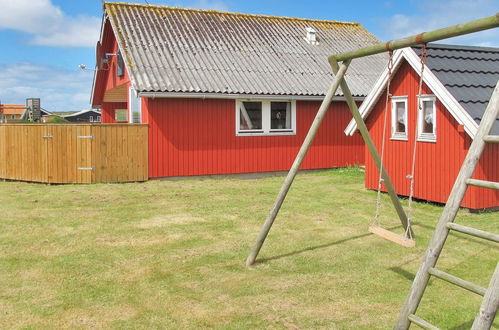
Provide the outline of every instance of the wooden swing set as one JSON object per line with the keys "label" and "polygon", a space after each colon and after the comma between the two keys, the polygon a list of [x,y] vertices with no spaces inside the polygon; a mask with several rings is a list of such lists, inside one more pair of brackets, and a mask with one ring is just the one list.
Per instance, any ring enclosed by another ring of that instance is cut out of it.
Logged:
{"label": "wooden swing set", "polygon": [[[402,206],[383,164],[388,104],[390,96],[390,83],[393,66],[393,50],[423,44],[418,97],[421,93],[425,63],[425,43],[499,27],[499,12],[492,16],[461,24],[392,41],[329,57],[329,62],[335,77],[323,101],[293,164],[280,190],[272,208],[246,261],[247,266],[253,265],[304,158],[314,138],[338,88],[341,88],[357,126],[379,171],[378,192],[375,217],[369,231],[384,238],[407,247],[414,246],[413,233],[411,226],[416,150],[416,138],[414,142],[411,173],[406,176],[411,180],[407,216]],[[431,276],[442,280],[484,297],[471,329],[490,329],[499,307],[499,261],[487,288],[478,285],[437,269],[436,265],[450,231],[455,231],[478,238],[499,243],[499,235],[474,228],[461,225],[454,222],[467,188],[469,185],[490,189],[499,189],[499,182],[495,182],[473,179],[472,176],[483,152],[486,143],[499,143],[499,136],[490,135],[494,124],[499,115],[499,81],[489,102],[443,211],[438,222],[434,233],[400,314],[394,329],[408,329],[412,322],[425,329],[439,329],[415,314]],[[389,59],[382,147],[380,156],[376,148],[353,98],[344,76],[351,61],[356,58],[380,53],[390,51],[390,61]],[[405,231],[404,237],[382,228],[379,223],[381,186],[384,182],[389,195]]]}
{"label": "wooden swing set", "polygon": [[[300,167],[328,110],[336,91],[340,86],[358,129],[379,171],[378,190],[376,208],[376,215],[368,231],[384,238],[406,247],[415,247],[414,233],[411,227],[412,209],[412,202],[414,191],[414,179],[416,159],[416,138],[414,141],[411,173],[406,176],[410,181],[410,193],[408,201],[408,213],[405,212],[390,178],[383,164],[388,106],[390,95],[390,83],[393,67],[393,51],[399,49],[423,44],[423,50],[421,56],[421,67],[418,96],[421,94],[425,64],[425,47],[427,43],[493,28],[499,27],[499,14],[496,15],[412,36],[383,43],[353,51],[330,56],[329,62],[335,76],[332,82],[287,176],[280,190],[273,206],[246,261],[246,266],[251,266],[255,261]],[[388,77],[386,93],[385,114],[381,157],[369,133],[365,123],[352,96],[350,89],[344,77],[352,60],[361,57],[387,52],[391,52],[388,67]],[[380,195],[382,183],[384,184],[405,232],[403,236],[384,229],[379,222],[381,199]]]}

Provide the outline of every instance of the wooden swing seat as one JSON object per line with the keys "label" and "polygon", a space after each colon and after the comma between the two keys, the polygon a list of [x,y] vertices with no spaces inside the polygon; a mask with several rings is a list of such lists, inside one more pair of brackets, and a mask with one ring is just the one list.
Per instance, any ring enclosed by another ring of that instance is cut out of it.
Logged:
{"label": "wooden swing seat", "polygon": [[415,240],[407,238],[401,235],[394,233],[379,226],[373,225],[372,224],[369,228],[369,232],[370,232],[385,239],[407,248],[415,247]]}

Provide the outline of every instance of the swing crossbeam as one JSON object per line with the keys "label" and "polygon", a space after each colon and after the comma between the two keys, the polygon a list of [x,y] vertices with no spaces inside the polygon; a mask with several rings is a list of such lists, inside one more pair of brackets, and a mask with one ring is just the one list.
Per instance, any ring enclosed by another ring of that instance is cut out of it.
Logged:
{"label": "swing crossbeam", "polygon": [[369,139],[372,145],[372,140],[350,92],[344,77],[351,60],[357,58],[385,52],[390,50],[394,50],[449,38],[457,36],[499,27],[499,12],[495,15],[472,21],[404,38],[382,43],[352,51],[330,56],[329,61],[333,69],[335,76],[294,162],[279,192],[275,202],[268,216],[246,261],[247,266],[252,265],[255,261],[290,188],[293,181],[311,145],[339,85],[341,85],[344,96],[357,123],[358,128],[365,128],[367,132],[363,133],[364,140],[381,173],[390,196],[405,229],[407,225],[407,218],[399,200],[391,196],[396,194],[389,177],[385,170],[375,146],[369,147]]}

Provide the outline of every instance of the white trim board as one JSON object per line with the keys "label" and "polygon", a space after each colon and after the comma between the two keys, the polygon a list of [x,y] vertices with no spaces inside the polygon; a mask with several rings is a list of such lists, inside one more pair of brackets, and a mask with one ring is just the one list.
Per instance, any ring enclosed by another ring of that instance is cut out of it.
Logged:
{"label": "white trim board", "polygon": [[[472,139],[477,133],[478,125],[468,113],[451,94],[428,67],[425,65],[423,77],[423,81],[432,91],[437,98],[451,114],[461,126],[462,124],[466,132]],[[388,69],[385,69],[359,108],[359,112],[364,120],[368,117],[378,100],[385,90],[388,77]],[[394,63],[393,75],[397,72],[404,58],[407,61],[419,76],[421,67],[421,63],[419,57],[412,48],[403,48],[405,49],[395,50],[393,59]],[[347,135],[353,135],[358,127],[353,118],[343,132]]]}

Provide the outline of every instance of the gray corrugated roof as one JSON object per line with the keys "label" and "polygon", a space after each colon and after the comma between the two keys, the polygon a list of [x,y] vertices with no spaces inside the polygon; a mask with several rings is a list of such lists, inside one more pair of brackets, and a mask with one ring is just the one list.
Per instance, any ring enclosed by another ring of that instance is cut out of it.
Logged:
{"label": "gray corrugated roof", "polygon": [[[190,92],[244,94],[323,96],[333,78],[327,59],[329,55],[375,44],[379,41],[358,23],[302,19],[178,8],[174,7],[108,2],[105,6],[105,11],[110,20],[126,62],[130,77],[135,88],[141,92]],[[385,55],[377,55],[354,60],[348,70],[347,79],[354,96],[365,96],[387,63]],[[318,45],[312,45],[305,40],[307,26],[317,30]]]}
{"label": "gray corrugated roof", "polygon": [[[442,83],[477,123],[481,122],[480,121],[499,78],[499,48],[446,45],[434,44],[429,44],[427,48],[427,65]],[[499,134],[499,118],[492,131],[493,134]],[[414,47],[415,52],[419,55],[421,54],[421,47]]]}

